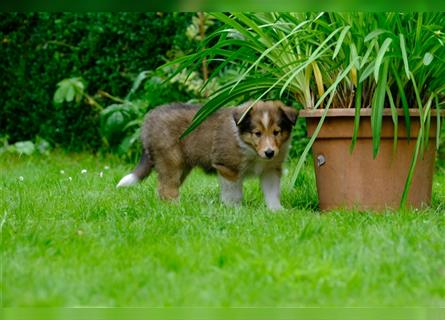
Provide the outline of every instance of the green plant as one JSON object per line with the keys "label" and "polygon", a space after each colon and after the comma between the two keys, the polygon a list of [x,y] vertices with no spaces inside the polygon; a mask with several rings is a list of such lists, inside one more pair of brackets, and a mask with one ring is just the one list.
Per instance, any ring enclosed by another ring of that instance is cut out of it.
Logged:
{"label": "green plant", "polygon": [[189,26],[193,13],[166,13],[154,12],[140,13],[132,12],[50,13],[40,12],[26,13],[2,12],[0,16],[0,55],[2,59],[0,70],[2,77],[0,84],[0,133],[9,135],[11,143],[33,139],[38,135],[51,143],[67,150],[98,150],[103,146],[99,128],[99,110],[89,104],[87,99],[63,103],[58,109],[52,104],[52,95],[60,79],[82,77],[89,93],[100,103],[108,102],[97,93],[101,90],[117,97],[123,97],[129,92],[134,80],[141,70],[152,70],[176,56],[177,51],[188,53],[196,48],[196,42],[189,40],[185,34],[185,29]]}
{"label": "green plant", "polygon": [[28,141],[19,141],[11,145],[8,142],[8,137],[0,138],[0,142],[3,146],[0,146],[0,154],[9,153],[21,155],[25,155],[29,156],[37,153],[43,155],[49,155],[51,148],[49,142],[45,140],[40,137],[36,137],[35,142],[27,140]]}
{"label": "green plant", "polygon": [[[178,60],[185,69],[205,59],[221,61],[219,68],[234,64],[242,68],[239,77],[221,87],[196,115],[192,124],[184,134],[186,135],[217,109],[240,97],[252,97],[256,100],[277,96],[284,100],[296,101],[299,106],[312,109],[321,108],[325,110],[315,133],[307,145],[297,166],[294,181],[305,158],[322,125],[328,108],[356,108],[356,114],[354,135],[351,146],[352,152],[356,140],[360,119],[360,108],[371,108],[374,157],[378,155],[383,108],[390,108],[393,114],[393,121],[397,130],[396,108],[403,108],[406,126],[410,128],[409,108],[417,108],[421,115],[421,126],[416,145],[416,150],[402,200],[404,204],[416,161],[427,145],[432,108],[439,109],[444,100],[445,86],[443,80],[445,76],[445,48],[444,43],[445,15],[441,13],[236,13],[230,14],[214,13],[213,15],[225,25],[209,35],[203,45],[204,49]],[[436,118],[440,125],[440,112]],[[209,79],[217,75],[212,73]]]}

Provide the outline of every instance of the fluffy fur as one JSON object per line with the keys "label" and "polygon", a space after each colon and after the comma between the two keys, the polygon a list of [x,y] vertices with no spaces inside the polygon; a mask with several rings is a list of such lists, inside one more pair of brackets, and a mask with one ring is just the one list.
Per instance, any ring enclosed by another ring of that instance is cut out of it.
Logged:
{"label": "fluffy fur", "polygon": [[170,200],[178,198],[180,186],[192,168],[198,166],[209,172],[217,170],[221,186],[221,200],[228,204],[239,204],[242,199],[242,187],[243,179],[248,176],[259,176],[267,205],[272,210],[281,209],[280,198],[280,179],[283,162],[287,154],[292,127],[295,123],[297,114],[295,110],[284,105],[279,101],[259,101],[246,115],[245,112],[250,103],[239,107],[220,109],[182,140],[178,139],[189,125],[200,106],[184,104],[172,104],[158,107],[147,114],[142,131],[143,155],[140,163],[132,173],[121,179],[117,186],[120,187],[135,184],[148,176],[153,168],[157,171],[159,182],[158,191],[161,199]]}

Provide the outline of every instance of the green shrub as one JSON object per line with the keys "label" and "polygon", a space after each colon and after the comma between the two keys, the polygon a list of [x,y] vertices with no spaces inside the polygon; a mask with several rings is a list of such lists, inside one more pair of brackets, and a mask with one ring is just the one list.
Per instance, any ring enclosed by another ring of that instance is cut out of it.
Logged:
{"label": "green shrub", "polygon": [[0,85],[0,136],[8,136],[11,143],[26,140],[31,140],[39,136],[53,144],[70,150],[97,149],[102,145],[99,129],[99,111],[83,100],[78,103],[65,103],[58,107],[53,105],[53,96],[58,82],[65,78],[81,77],[86,80],[87,91],[95,95],[100,89],[114,96],[123,97],[129,92],[135,78],[141,71],[154,69],[181,51],[189,52],[197,45],[186,37],[186,29],[190,25],[192,13],[170,13],[166,14],[154,13],[0,13],[0,53],[2,60],[0,71],[2,78]]}

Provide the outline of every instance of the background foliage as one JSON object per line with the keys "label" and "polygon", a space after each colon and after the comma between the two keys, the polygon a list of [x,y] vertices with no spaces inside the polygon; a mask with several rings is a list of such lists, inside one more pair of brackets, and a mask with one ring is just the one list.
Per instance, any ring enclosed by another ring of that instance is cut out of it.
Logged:
{"label": "background foliage", "polygon": [[129,92],[137,75],[143,70],[152,70],[171,58],[194,49],[197,44],[186,35],[186,30],[190,25],[193,14],[152,13],[0,13],[0,54],[2,58],[0,69],[2,76],[0,83],[0,135],[7,136],[10,142],[33,139],[38,135],[53,144],[71,150],[91,149],[96,150],[103,144],[99,132],[99,109],[82,99],[79,103],[64,103],[60,107],[53,105],[53,96],[57,83],[65,78],[82,77],[89,93],[100,102],[106,99],[104,92],[121,98]]}
{"label": "background foliage", "polygon": [[[50,146],[58,146],[68,150],[103,150],[116,152],[132,158],[139,152],[138,129],[146,112],[151,108],[167,102],[178,101],[205,102],[215,92],[225,88],[226,84],[237,80],[242,73],[242,65],[226,58],[225,66],[221,68],[222,53],[207,57],[205,52],[218,41],[211,35],[227,28],[220,21],[205,13],[152,13],[0,13],[0,52],[2,56],[0,90],[0,150],[21,151],[42,150],[46,153]],[[294,131],[294,139],[290,155],[294,157],[301,153],[307,142],[304,121],[299,120]],[[175,64],[161,70],[155,69],[163,64],[191,53],[205,58],[180,70]],[[265,98],[270,99],[280,99],[297,108],[301,106],[289,92],[281,95],[271,91]],[[249,96],[245,95],[233,100],[232,105],[246,100]],[[227,53],[236,49],[237,41],[229,43]],[[337,32],[343,42],[347,43],[347,33]],[[15,145],[14,143],[31,140],[36,144],[31,148],[31,143]],[[202,84],[210,78],[207,86],[201,91]],[[443,146],[439,153],[443,158],[444,152]],[[254,73],[260,75],[259,69],[255,68]],[[346,55],[342,50],[337,55]]]}

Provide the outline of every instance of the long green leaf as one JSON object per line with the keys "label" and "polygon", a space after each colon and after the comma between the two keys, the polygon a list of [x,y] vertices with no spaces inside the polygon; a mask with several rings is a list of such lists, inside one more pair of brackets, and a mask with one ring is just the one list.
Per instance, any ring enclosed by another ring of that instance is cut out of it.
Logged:
{"label": "long green leaf", "polygon": [[283,42],[286,40],[298,31],[301,27],[305,25],[309,21],[304,21],[294,28],[288,35],[281,39],[277,42],[271,47],[265,50],[261,55],[241,76],[238,80],[233,87],[233,89],[248,75],[251,70],[257,66],[259,62],[263,60],[263,58],[276,48]]}
{"label": "long green leaf", "polygon": [[327,44],[330,40],[341,28],[338,28],[332,32],[319,46],[308,58],[304,63],[294,70],[292,74],[284,84],[281,90],[280,94],[281,96],[286,89],[291,81],[301,72],[314,61],[318,58],[333,45],[334,44],[332,44],[325,48],[326,42]]}
{"label": "long green leaf", "polygon": [[311,148],[321,129],[328,111],[333,99],[335,92],[332,92],[329,99],[327,104],[323,112],[318,124],[304,150],[301,156],[300,157],[298,162],[291,179],[291,187],[293,187],[294,186],[303,165]]}
{"label": "long green leaf", "polygon": [[420,92],[419,92],[416,80],[412,73],[411,74],[411,79],[413,86],[414,91],[417,104],[418,109],[419,109],[420,116],[423,117],[423,106],[422,101],[420,97]]}
{"label": "long green leaf", "polygon": [[364,55],[360,65],[360,69],[362,69],[366,64],[367,63],[371,53],[377,43],[377,41],[375,38],[369,45],[366,52],[365,51],[365,55]]}
{"label": "long green leaf", "polygon": [[380,67],[383,61],[383,59],[392,41],[392,38],[388,38],[390,37],[386,38],[382,45],[378,53],[375,61],[374,72],[374,77],[376,82],[378,82],[379,77],[379,73]]}
{"label": "long green leaf", "polygon": [[[418,135],[417,137],[415,149],[411,161],[410,166],[402,195],[400,203],[401,208],[406,206],[407,198],[408,200],[409,190],[411,186],[413,176],[415,167],[418,159],[420,150],[421,142],[423,138],[423,132],[420,127],[419,130]],[[422,119],[419,120],[422,121]]]}
{"label": "long green leaf", "polygon": [[217,19],[230,26],[231,26],[237,31],[252,42],[257,45],[264,46],[256,37],[240,24],[234,19],[230,18],[230,17],[223,13],[217,12],[212,12],[211,15],[215,16]]}
{"label": "long green leaf", "polygon": [[408,142],[410,141],[411,133],[411,119],[409,111],[409,107],[403,86],[400,78],[398,74],[398,70],[395,68],[393,63],[391,63],[391,69],[398,88],[402,106],[404,113],[404,117],[407,134],[407,138]]}
{"label": "long green leaf", "polygon": [[386,90],[387,96],[389,101],[392,118],[393,123],[394,127],[393,136],[394,136],[393,141],[393,155],[395,155],[397,150],[398,134],[398,115],[396,107],[393,98],[389,85],[387,85]]}
{"label": "long green leaf", "polygon": [[345,37],[346,37],[348,30],[349,32],[350,26],[346,26],[342,31],[340,34],[339,38],[337,41],[337,43],[333,54],[332,59],[335,59],[339,52],[343,43]]}
{"label": "long green leaf", "polygon": [[361,74],[359,80],[359,82],[362,82],[366,80],[372,73],[374,69],[375,63],[375,60],[368,64],[368,65]]}
{"label": "long green leaf", "polygon": [[433,96],[431,96],[428,103],[426,105],[424,114],[420,116],[419,120],[420,122],[420,127],[418,133],[415,149],[411,162],[407,177],[402,195],[400,205],[400,207],[405,207],[408,198],[409,192],[412,182],[417,161],[421,152],[421,148],[425,130],[424,131],[424,126],[426,121],[426,117],[430,112],[431,103]]}
{"label": "long green leaf", "polygon": [[436,113],[437,111],[436,118],[436,126],[437,124],[436,131],[436,149],[438,150],[440,146],[441,132],[441,111],[439,101],[439,99],[437,95],[435,95]]}
{"label": "long green leaf", "polygon": [[373,39],[378,37],[380,35],[386,33],[390,32],[389,31],[380,29],[378,29],[371,32],[364,38],[364,42],[367,42]]}
{"label": "long green leaf", "polygon": [[435,95],[431,95],[430,99],[427,102],[425,106],[425,116],[426,118],[424,130],[424,142],[423,144],[424,148],[425,149],[421,150],[422,157],[423,159],[423,155],[424,151],[428,149],[429,145],[430,128],[431,124],[431,107],[434,96]]}
{"label": "long green leaf", "polygon": [[359,82],[357,86],[357,89],[355,99],[355,107],[354,124],[354,128],[351,145],[350,146],[350,153],[352,154],[353,151],[355,147],[358,135],[360,120],[360,115],[362,98],[363,82]]}
{"label": "long green leaf", "polygon": [[182,139],[186,136],[197,127],[209,116],[226,104],[240,96],[252,94],[261,90],[262,89],[268,89],[274,84],[273,80],[263,79],[246,79],[243,83],[238,86],[236,90],[231,92],[232,84],[227,85],[214,94],[208,102],[201,107],[195,115],[191,124],[184,132],[179,139]]}
{"label": "long green leaf", "polygon": [[403,34],[399,34],[400,42],[400,47],[402,55],[403,63],[404,63],[404,67],[407,78],[408,79],[410,79],[410,72],[407,55],[405,39]]}
{"label": "long green leaf", "polygon": [[242,22],[251,28],[258,36],[258,38],[266,42],[265,44],[268,46],[272,46],[273,42],[265,32],[251,19],[244,14],[240,12],[237,12],[232,14]]}
{"label": "long green leaf", "polygon": [[354,59],[345,70],[338,76],[336,81],[328,88],[323,96],[319,98],[315,108],[319,106],[324,99],[325,99],[329,93],[330,95],[329,99],[325,107],[322,115],[314,133],[305,148],[298,162],[295,170],[291,180],[291,184],[294,185],[303,164],[304,163],[308,153],[320,131],[329,108],[332,103],[334,97],[336,93],[335,89],[337,88],[338,84],[344,79],[356,62]]}
{"label": "long green leaf", "polygon": [[383,64],[383,68],[381,73],[377,82],[377,86],[374,94],[372,106],[371,117],[372,138],[373,144],[373,157],[376,158],[379,150],[380,145],[380,141],[382,122],[383,113],[385,98],[385,94],[387,83],[388,66],[389,62],[387,59]]}

